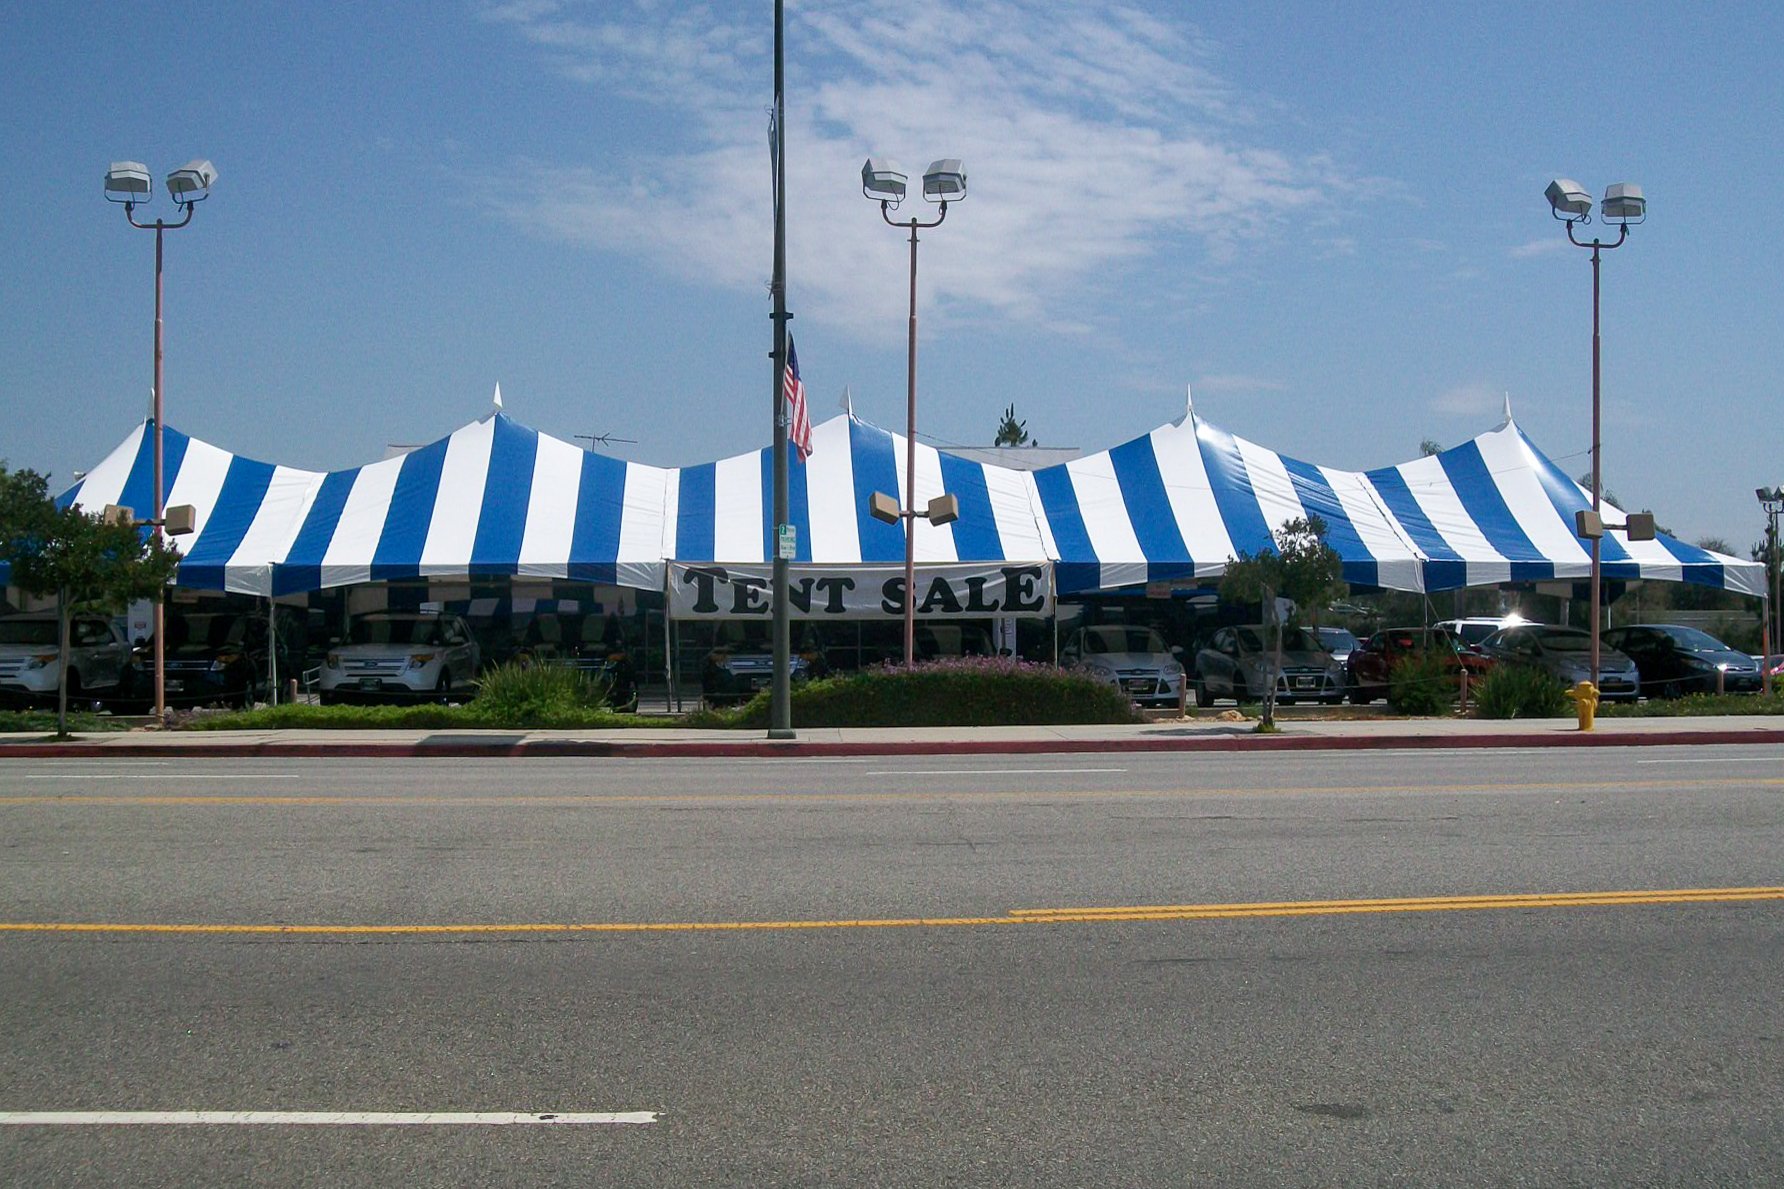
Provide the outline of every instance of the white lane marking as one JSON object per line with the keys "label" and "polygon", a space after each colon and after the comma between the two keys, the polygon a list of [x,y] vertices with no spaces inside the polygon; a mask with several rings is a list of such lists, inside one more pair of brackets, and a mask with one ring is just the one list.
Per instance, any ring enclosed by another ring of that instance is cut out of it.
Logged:
{"label": "white lane marking", "polygon": [[32,779],[49,780],[169,780],[286,780],[301,779],[300,774],[257,773],[206,773],[202,774],[180,773],[90,773],[83,774],[53,773],[32,774]]}
{"label": "white lane marking", "polygon": [[360,1126],[417,1125],[543,1125],[648,1124],[657,1122],[658,1111],[583,1113],[447,1112],[205,1111],[0,1111],[0,1126],[183,1125],[337,1125]]}
{"label": "white lane marking", "polygon": [[1635,761],[1639,764],[1712,764],[1759,763],[1776,764],[1780,763],[1780,757],[1776,755],[1769,756],[1751,756],[1712,758],[1690,758],[1646,759]]}
{"label": "white lane marking", "polygon": [[865,776],[982,776],[1048,774],[1124,774],[1128,769],[1119,767],[1099,768],[1039,768],[1027,769],[993,768],[989,767],[940,770],[880,770],[864,772]]}

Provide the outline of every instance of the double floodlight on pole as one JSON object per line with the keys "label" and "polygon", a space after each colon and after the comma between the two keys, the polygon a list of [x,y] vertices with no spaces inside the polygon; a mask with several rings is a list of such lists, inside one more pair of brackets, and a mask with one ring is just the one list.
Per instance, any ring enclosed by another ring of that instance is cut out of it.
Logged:
{"label": "double floodlight on pole", "polygon": [[[1575,227],[1592,222],[1593,198],[1577,181],[1560,177],[1550,182],[1545,192],[1553,217],[1566,223],[1570,243],[1590,250],[1593,270],[1592,341],[1592,519],[1601,526],[1598,535],[1591,537],[1590,599],[1590,678],[1596,686],[1600,670],[1600,630],[1602,569],[1601,550],[1602,523],[1599,519],[1602,495],[1601,438],[1600,287],[1600,252],[1621,246],[1626,239],[1628,226],[1645,221],[1646,203],[1640,186],[1628,182],[1609,185],[1599,208],[1602,221],[1616,224],[1620,230],[1615,241],[1581,240],[1575,235]],[[1582,523],[1579,536],[1586,537]]]}
{"label": "double floodlight on pole", "polygon": [[939,526],[958,518],[958,500],[947,494],[930,501],[926,512],[915,511],[916,429],[917,263],[918,230],[939,226],[945,219],[949,203],[965,199],[968,181],[961,159],[952,158],[933,160],[923,178],[923,197],[938,207],[936,218],[925,223],[915,217],[895,221],[890,214],[902,204],[908,191],[908,177],[891,161],[869,157],[862,168],[863,195],[879,202],[884,221],[891,226],[908,229],[910,249],[907,360],[907,415],[905,497],[902,508],[890,496],[874,492],[869,507],[876,518],[890,523],[905,520],[904,662],[907,669],[914,664],[915,574],[915,520],[921,517]]}
{"label": "double floodlight on pole", "polygon": [[[144,164],[132,161],[113,162],[105,177],[104,190],[106,199],[123,205],[128,223],[135,227],[156,232],[153,373],[154,469],[153,516],[145,523],[153,525],[157,534],[171,533],[170,510],[165,507],[163,373],[163,232],[188,225],[197,203],[207,198],[217,179],[217,171],[208,159],[195,159],[170,173],[164,181],[169,194],[184,213],[178,222],[139,222],[134,215],[135,207],[153,201],[152,177]],[[164,598],[156,598],[153,611],[153,644],[155,667],[155,712],[157,722],[166,722],[164,670]]]}
{"label": "double floodlight on pole", "polygon": [[1769,695],[1772,691],[1770,658],[1784,636],[1784,618],[1781,614],[1780,599],[1780,569],[1784,567],[1784,559],[1779,558],[1778,517],[1784,510],[1784,487],[1759,487],[1755,495],[1768,517],[1767,554],[1766,561],[1768,582],[1765,613],[1762,628],[1762,650],[1767,662],[1761,666],[1764,692]]}

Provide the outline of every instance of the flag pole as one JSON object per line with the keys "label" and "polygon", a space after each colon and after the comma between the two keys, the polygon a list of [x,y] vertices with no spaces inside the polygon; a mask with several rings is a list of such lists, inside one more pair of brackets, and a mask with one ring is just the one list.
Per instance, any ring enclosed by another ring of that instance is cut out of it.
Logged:
{"label": "flag pole", "polygon": [[769,739],[793,739],[790,710],[790,634],[788,596],[788,562],[780,550],[781,531],[788,522],[788,434],[786,393],[787,343],[786,277],[784,63],[783,0],[774,0],[774,86],[772,128],[774,231],[772,292],[774,445],[773,450],[773,532],[770,544],[774,551],[771,583],[773,626],[773,663]]}

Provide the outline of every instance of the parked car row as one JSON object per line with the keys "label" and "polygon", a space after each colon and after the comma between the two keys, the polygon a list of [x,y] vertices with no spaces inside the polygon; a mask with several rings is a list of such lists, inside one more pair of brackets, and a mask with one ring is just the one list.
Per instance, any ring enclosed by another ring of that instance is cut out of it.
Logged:
{"label": "parked car row", "polygon": [[[1173,706],[1192,694],[1198,706],[1259,700],[1274,679],[1278,700],[1367,703],[1388,696],[1393,668],[1411,658],[1436,654],[1445,672],[1483,677],[1497,665],[1533,666],[1569,685],[1588,679],[1592,638],[1580,629],[1527,622],[1515,617],[1447,620],[1428,627],[1383,628],[1362,641],[1341,627],[1284,628],[1279,662],[1264,624],[1221,627],[1186,665],[1184,652],[1147,626],[1107,624],[1079,627],[1062,644],[1058,661],[1115,687],[1140,705]],[[463,616],[432,610],[374,612],[353,617],[344,637],[330,639],[318,673],[322,703],[448,699],[469,696],[487,664],[564,664],[598,680],[616,709],[636,708],[637,676],[616,617],[530,611],[484,625],[482,641]],[[304,625],[281,609],[269,637],[267,617],[238,610],[169,609],[164,691],[169,705],[249,705],[266,696],[270,645],[281,681],[305,668]],[[1674,625],[1626,625],[1602,633],[1598,661],[1600,696],[1612,700],[1760,690],[1765,672],[1784,680],[1784,657],[1753,658],[1696,629]],[[69,691],[71,700],[135,710],[153,698],[153,649],[128,639],[123,618],[79,612],[70,620]],[[53,704],[58,692],[59,622],[52,611],[0,617],[0,704]],[[743,701],[769,685],[773,666],[765,623],[734,622],[722,624],[704,664],[702,691],[708,702]],[[990,636],[976,624],[919,624],[916,644],[921,659],[993,654]],[[808,632],[796,638],[790,673],[796,682],[827,673],[824,650]]]}

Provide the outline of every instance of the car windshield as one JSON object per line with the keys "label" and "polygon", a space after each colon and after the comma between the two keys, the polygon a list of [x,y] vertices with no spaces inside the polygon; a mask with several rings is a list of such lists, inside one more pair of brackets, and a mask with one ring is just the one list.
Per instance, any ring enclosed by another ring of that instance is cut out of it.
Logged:
{"label": "car windshield", "polygon": [[1319,640],[1326,648],[1334,650],[1345,649],[1356,649],[1359,640],[1350,631],[1340,628],[1320,628],[1316,629]]}
{"label": "car windshield", "polygon": [[0,644],[36,646],[57,646],[59,641],[59,626],[52,620],[23,619],[19,620],[0,620]]}
{"label": "car windshield", "polygon": [[174,646],[196,646],[215,648],[240,644],[244,637],[247,621],[239,615],[223,614],[190,614],[173,617],[168,624],[169,642]]}
{"label": "car windshield", "polygon": [[1464,643],[1472,645],[1479,644],[1497,632],[1500,626],[1496,621],[1489,623],[1463,623],[1456,625],[1455,630]]}
{"label": "car windshield", "polygon": [[1108,653],[1160,653],[1168,651],[1160,634],[1151,628],[1111,625],[1105,625],[1085,630],[1084,649],[1089,654]]}
{"label": "car windshield", "polygon": [[1657,630],[1670,637],[1682,649],[1701,651],[1728,651],[1728,646],[1721,641],[1700,630],[1681,626],[1667,626]]}
{"label": "car windshield", "polygon": [[442,641],[441,626],[437,620],[422,618],[366,618],[355,620],[350,626],[349,643],[357,644],[439,645]]}
{"label": "car windshield", "polygon": [[[1282,650],[1287,651],[1317,651],[1321,646],[1303,629],[1296,627],[1285,628],[1282,634]],[[1260,652],[1265,650],[1262,632],[1257,628],[1248,627],[1236,629],[1237,635],[1243,650],[1249,652]]]}
{"label": "car windshield", "polygon": [[1550,632],[1542,634],[1540,641],[1543,648],[1551,652],[1590,652],[1590,634],[1583,632]]}

